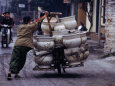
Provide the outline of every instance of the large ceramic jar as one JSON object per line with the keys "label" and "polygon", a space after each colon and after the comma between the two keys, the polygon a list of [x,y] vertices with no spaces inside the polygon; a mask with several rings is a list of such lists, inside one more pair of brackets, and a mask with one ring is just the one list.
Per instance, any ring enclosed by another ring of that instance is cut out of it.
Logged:
{"label": "large ceramic jar", "polygon": [[65,25],[66,29],[67,29],[71,30],[76,28],[77,24],[76,19],[75,21],[75,16],[71,16],[62,18],[59,19],[61,22],[62,23]]}
{"label": "large ceramic jar", "polygon": [[57,23],[54,28],[54,31],[59,31],[66,30],[65,25],[62,23]]}
{"label": "large ceramic jar", "polygon": [[72,48],[80,46],[81,42],[81,37],[80,39],[79,35],[73,34],[67,34],[69,35],[64,35],[63,38],[63,43],[66,48]]}
{"label": "large ceramic jar", "polygon": [[79,51],[80,53],[80,48],[78,47],[74,47],[76,48],[72,48],[64,49],[64,52],[65,56],[69,56],[77,54]]}
{"label": "large ceramic jar", "polygon": [[86,43],[87,39],[86,32],[79,32],[81,33],[76,33],[76,35],[79,35],[82,40],[82,44]]}
{"label": "large ceramic jar", "polygon": [[54,47],[54,39],[51,37],[47,37],[43,36],[45,37],[38,37],[36,38],[37,42],[36,43],[36,40],[34,44],[36,44],[35,47],[38,51],[52,51]]}
{"label": "large ceramic jar", "polygon": [[69,34],[69,31],[67,30],[63,30],[61,31],[52,31],[53,35],[53,36],[57,35],[61,36],[59,35],[65,35]]}
{"label": "large ceramic jar", "polygon": [[[47,20],[47,18],[45,18],[42,23],[41,25],[41,29],[42,29],[44,35],[50,35],[50,31],[49,24]],[[52,17],[50,21],[50,24],[53,31],[55,24],[56,26],[57,19],[53,17]]]}
{"label": "large ceramic jar", "polygon": [[34,35],[33,38],[33,43],[35,48],[37,48],[37,36]]}
{"label": "large ceramic jar", "polygon": [[38,35],[34,35],[33,38],[33,43],[35,48],[37,48],[37,44],[39,36],[40,37],[48,37],[50,36]]}
{"label": "large ceramic jar", "polygon": [[53,55],[51,54],[45,54],[47,55],[40,56],[36,56],[35,62],[40,66],[42,65],[43,66],[49,66],[50,67],[52,63],[53,59]]}
{"label": "large ceramic jar", "polygon": [[63,45],[63,35],[67,34],[66,35],[68,34],[68,31],[67,30],[63,30],[61,31],[53,31],[53,36],[56,48],[57,47],[62,47]]}
{"label": "large ceramic jar", "polygon": [[87,59],[89,55],[89,51],[85,51],[84,54],[84,60],[86,60]]}
{"label": "large ceramic jar", "polygon": [[82,37],[82,44],[86,43],[87,39],[86,35],[85,37]]}

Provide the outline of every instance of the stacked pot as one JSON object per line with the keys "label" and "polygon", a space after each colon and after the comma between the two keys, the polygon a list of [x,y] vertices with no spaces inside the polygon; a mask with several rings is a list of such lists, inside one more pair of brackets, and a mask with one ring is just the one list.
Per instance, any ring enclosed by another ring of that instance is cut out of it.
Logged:
{"label": "stacked pot", "polygon": [[35,58],[35,62],[40,66],[50,67],[51,63],[52,65],[53,60],[53,56],[52,52],[54,48],[54,41],[53,37],[45,36],[34,36],[34,42],[36,57]]}
{"label": "stacked pot", "polygon": [[68,60],[70,66],[76,66],[74,65],[79,64],[77,63],[85,60],[86,60],[89,54],[88,48],[88,44],[86,44],[87,38],[87,37],[83,35],[86,33],[82,33],[78,34],[73,34],[69,35],[71,34],[64,36],[63,37],[63,45],[66,47],[64,51],[66,59]]}
{"label": "stacked pot", "polygon": [[86,34],[86,32],[77,32],[75,29],[77,23],[75,19],[75,16],[71,16],[71,17],[60,18],[58,24],[56,18],[54,18],[52,19],[50,24],[52,27],[53,31],[52,32],[53,34],[50,38],[50,32],[48,24],[46,20],[43,21],[45,22],[43,22],[41,27],[44,34],[43,36],[34,36],[34,44],[36,51],[36,55],[35,62],[39,65],[46,66],[50,66],[52,64],[53,60],[53,56],[52,52],[54,49],[55,48],[60,48],[65,47],[64,52],[66,58],[69,63],[69,65],[73,66],[74,65],[78,62],[84,61],[88,57],[89,53],[88,48],[88,44],[86,44],[87,39]]}

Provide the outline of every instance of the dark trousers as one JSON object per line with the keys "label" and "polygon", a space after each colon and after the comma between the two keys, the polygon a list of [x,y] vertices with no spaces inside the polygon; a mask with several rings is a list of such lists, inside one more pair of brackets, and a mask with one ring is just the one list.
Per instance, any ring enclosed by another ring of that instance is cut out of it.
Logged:
{"label": "dark trousers", "polygon": [[10,27],[10,40],[12,40],[12,31]]}
{"label": "dark trousers", "polygon": [[18,74],[23,67],[25,63],[26,59],[27,52],[33,48],[22,46],[15,46],[13,50],[11,58],[9,71],[10,71],[15,74]]}

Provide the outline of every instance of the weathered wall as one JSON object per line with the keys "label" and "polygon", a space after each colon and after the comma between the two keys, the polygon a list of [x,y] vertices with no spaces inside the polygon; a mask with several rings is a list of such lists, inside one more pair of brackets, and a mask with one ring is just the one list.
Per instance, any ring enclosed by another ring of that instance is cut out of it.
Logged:
{"label": "weathered wall", "polygon": [[106,25],[105,23],[106,27],[105,25],[106,34],[105,32],[106,39],[105,46],[104,44],[104,49],[105,53],[115,52],[115,0],[107,0],[106,5]]}
{"label": "weathered wall", "polygon": [[83,3],[79,3],[78,6],[78,20],[77,18],[78,22],[77,20],[78,26],[82,24],[79,23],[82,22],[85,26],[86,22],[86,13],[82,8]]}

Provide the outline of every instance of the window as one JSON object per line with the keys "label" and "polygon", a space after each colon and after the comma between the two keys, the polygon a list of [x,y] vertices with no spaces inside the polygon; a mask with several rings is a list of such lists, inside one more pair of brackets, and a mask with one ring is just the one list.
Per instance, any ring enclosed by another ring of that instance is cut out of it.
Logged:
{"label": "window", "polygon": [[104,25],[106,21],[105,16],[105,10],[106,0],[102,0],[102,11],[101,18],[102,20],[101,24]]}

